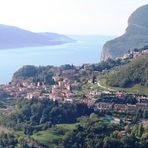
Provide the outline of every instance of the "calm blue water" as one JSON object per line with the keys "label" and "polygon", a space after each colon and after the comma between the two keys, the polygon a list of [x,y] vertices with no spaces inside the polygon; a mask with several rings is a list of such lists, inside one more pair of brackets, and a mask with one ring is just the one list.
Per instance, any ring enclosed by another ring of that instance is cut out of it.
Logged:
{"label": "calm blue water", "polygon": [[37,47],[24,48],[8,49],[0,50],[0,83],[7,83],[12,80],[11,79],[12,76],[14,72],[24,65],[33,65],[40,66],[38,65],[44,66],[49,65],[53,65],[60,66],[58,65],[68,64],[81,65],[85,63],[95,63],[99,62],[102,48],[103,44],[108,40],[112,39],[114,37],[98,36],[71,36],[72,38],[76,40],[76,42],[62,45],[55,46]]}

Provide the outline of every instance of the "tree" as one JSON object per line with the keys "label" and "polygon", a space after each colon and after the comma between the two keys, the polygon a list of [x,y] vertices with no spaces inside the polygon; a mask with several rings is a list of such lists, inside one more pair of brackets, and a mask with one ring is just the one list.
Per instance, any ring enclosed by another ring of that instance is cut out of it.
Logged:
{"label": "tree", "polygon": [[143,116],[146,120],[148,117],[148,110],[144,110],[143,115]]}

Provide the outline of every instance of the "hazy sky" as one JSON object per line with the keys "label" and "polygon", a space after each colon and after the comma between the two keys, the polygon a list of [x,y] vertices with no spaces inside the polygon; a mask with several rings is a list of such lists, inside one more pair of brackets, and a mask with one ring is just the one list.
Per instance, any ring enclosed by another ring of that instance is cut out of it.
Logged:
{"label": "hazy sky", "polygon": [[124,31],[127,26],[127,20],[130,14],[138,7],[148,3],[148,0],[0,0],[0,24],[4,24],[18,26],[22,28],[37,32],[44,32],[42,31],[55,32],[65,34],[91,34],[112,35],[118,35],[124,32]]}

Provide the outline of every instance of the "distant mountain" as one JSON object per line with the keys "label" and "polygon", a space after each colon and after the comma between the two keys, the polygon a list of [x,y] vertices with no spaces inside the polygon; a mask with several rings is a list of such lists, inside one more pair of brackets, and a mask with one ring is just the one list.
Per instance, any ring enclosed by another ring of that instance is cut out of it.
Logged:
{"label": "distant mountain", "polygon": [[148,5],[144,5],[136,10],[136,11],[132,13],[128,20],[128,26],[125,33],[121,36],[110,41],[109,41],[104,45],[101,57],[101,60],[104,61],[108,59],[109,58],[113,58],[113,59],[117,57],[121,57],[122,56],[130,50],[132,50],[135,48],[140,48],[145,46],[148,45],[148,9]]}
{"label": "distant mountain", "polygon": [[5,25],[0,25],[0,49],[11,48],[27,47],[38,46],[46,46],[62,44],[70,42],[71,42],[75,41],[66,36],[54,33],[36,33],[22,29],[17,27]]}

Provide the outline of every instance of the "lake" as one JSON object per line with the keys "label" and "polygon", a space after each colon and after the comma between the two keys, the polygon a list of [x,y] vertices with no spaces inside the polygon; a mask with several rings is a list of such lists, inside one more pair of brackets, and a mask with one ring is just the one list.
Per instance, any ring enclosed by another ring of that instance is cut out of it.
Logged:
{"label": "lake", "polygon": [[72,38],[76,40],[76,42],[61,45],[51,46],[22,48],[8,49],[1,49],[0,52],[0,84],[5,84],[11,81],[12,76],[14,72],[24,65],[34,65],[39,66],[53,65],[57,66],[66,64],[81,65],[85,63],[98,63],[100,59],[102,47],[105,42],[113,38],[114,37],[106,36],[100,36],[94,35],[96,36],[69,36]]}

